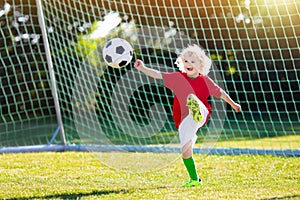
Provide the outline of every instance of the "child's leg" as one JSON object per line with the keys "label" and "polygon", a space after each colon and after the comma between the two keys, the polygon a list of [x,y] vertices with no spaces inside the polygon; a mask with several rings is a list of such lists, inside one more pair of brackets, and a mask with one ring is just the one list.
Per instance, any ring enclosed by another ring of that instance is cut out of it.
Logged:
{"label": "child's leg", "polygon": [[[201,113],[201,120],[195,120],[194,117],[190,111],[190,113],[181,123],[179,127],[179,135],[182,151],[182,158],[185,166],[189,174],[191,180],[198,181],[199,179],[196,168],[194,160],[192,156],[193,152],[193,147],[196,141],[197,137],[196,133],[198,129],[204,125],[207,119],[208,113],[208,111],[204,104],[194,95],[189,95],[188,99],[192,98],[196,101],[196,106],[199,106],[199,110]],[[194,182],[188,182],[183,186],[196,186],[192,184],[198,184]]]}
{"label": "child's leg", "polygon": [[194,122],[193,117],[190,115],[189,115],[184,119],[183,119],[178,129],[180,142],[182,150],[187,143],[191,141],[192,143],[191,148],[194,145],[197,139],[197,137],[196,133],[199,128],[199,123]]}
{"label": "child's leg", "polygon": [[197,173],[196,166],[194,160],[192,156],[193,147],[193,143],[191,139],[182,149],[182,156],[183,162],[188,172],[191,181],[192,180],[198,180],[199,178]]}
{"label": "child's leg", "polygon": [[192,156],[193,152],[193,147],[195,143],[197,138],[196,133],[199,127],[198,123],[195,123],[192,117],[189,114],[182,122],[179,127],[179,139],[180,137],[182,156],[183,162],[188,172],[191,181],[192,180],[199,180],[194,160]]}

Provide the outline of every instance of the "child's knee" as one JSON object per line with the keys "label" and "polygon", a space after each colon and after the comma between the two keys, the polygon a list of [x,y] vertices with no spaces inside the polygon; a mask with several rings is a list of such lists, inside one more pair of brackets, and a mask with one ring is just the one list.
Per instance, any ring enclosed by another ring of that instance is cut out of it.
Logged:
{"label": "child's knee", "polygon": [[193,151],[193,147],[192,140],[191,140],[185,144],[182,148],[182,157],[185,159],[190,158],[192,155]]}

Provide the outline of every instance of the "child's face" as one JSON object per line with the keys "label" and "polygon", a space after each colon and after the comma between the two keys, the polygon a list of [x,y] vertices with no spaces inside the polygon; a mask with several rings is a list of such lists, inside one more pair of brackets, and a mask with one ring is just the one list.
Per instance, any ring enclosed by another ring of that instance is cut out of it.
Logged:
{"label": "child's face", "polygon": [[201,63],[198,57],[193,53],[188,52],[182,55],[181,56],[184,67],[184,69],[188,76],[193,77],[198,76],[199,74],[199,67],[201,67]]}

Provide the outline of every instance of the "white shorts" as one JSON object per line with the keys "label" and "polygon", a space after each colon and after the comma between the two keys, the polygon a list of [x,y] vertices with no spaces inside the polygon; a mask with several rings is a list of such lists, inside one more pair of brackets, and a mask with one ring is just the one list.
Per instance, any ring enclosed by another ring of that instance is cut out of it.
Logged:
{"label": "white shorts", "polygon": [[179,132],[179,136],[181,147],[182,148],[187,142],[192,141],[193,146],[194,145],[197,139],[197,135],[196,134],[199,128],[203,126],[206,123],[209,112],[205,105],[203,103],[196,95],[192,94],[191,94],[187,97],[189,98],[191,97],[195,99],[198,103],[200,107],[200,111],[202,116],[202,120],[199,122],[195,122],[191,114],[190,113],[184,118],[179,126],[178,130]]}

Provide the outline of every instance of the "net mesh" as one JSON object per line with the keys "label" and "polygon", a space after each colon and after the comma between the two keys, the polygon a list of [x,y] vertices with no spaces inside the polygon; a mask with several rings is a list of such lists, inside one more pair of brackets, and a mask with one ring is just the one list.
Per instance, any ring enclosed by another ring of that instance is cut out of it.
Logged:
{"label": "net mesh", "polygon": [[1,105],[0,134],[1,146],[17,146],[26,145],[45,144],[55,130],[56,125],[53,101],[51,94],[49,75],[47,71],[47,65],[45,65],[45,54],[43,48],[38,20],[35,4],[31,4],[27,1],[22,4],[15,2],[1,1],[0,6],[0,36],[0,50],[1,54],[0,63],[0,72],[1,80],[0,99]]}
{"label": "net mesh", "polygon": [[[178,51],[190,44],[199,44],[207,51],[214,63],[209,76],[227,92],[231,97],[242,105],[242,113],[236,113],[219,99],[212,98],[213,112],[210,122],[198,132],[199,138],[196,146],[203,147],[238,148],[284,150],[299,150],[299,120],[300,100],[299,77],[300,54],[299,50],[300,20],[300,3],[295,0],[219,1],[145,1],[141,0],[117,1],[100,1],[88,0],[74,1],[42,0],[43,10],[56,80],[67,144],[86,144],[143,146],[148,145],[173,146],[178,144],[177,134],[172,117],[172,92],[163,87],[162,83],[146,76],[133,69],[133,62],[123,69],[115,69],[107,66],[102,57],[102,48],[108,39],[116,37],[124,38],[134,46],[134,59],[142,59],[149,67],[163,71],[177,71],[174,65]],[[15,146],[45,144],[49,142],[57,126],[50,79],[35,1],[11,0],[0,4],[0,17],[1,85],[0,94],[1,105],[0,142],[1,146]],[[58,137],[53,143],[61,143]]]}

